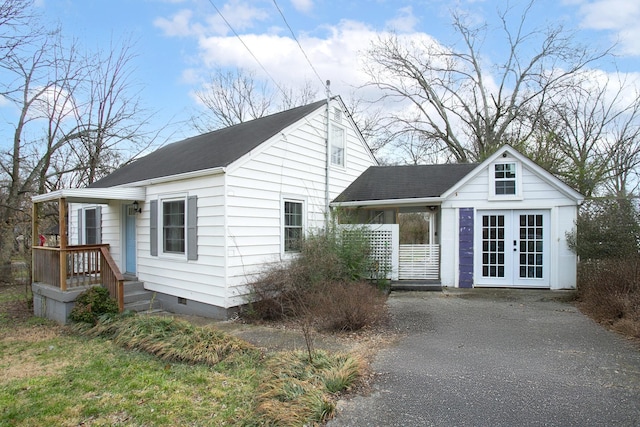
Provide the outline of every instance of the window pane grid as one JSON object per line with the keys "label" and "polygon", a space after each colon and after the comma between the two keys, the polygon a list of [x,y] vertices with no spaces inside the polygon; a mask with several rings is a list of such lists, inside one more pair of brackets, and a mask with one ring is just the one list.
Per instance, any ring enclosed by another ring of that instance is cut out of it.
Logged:
{"label": "window pane grid", "polygon": [[505,277],[505,230],[504,215],[484,215],[482,218],[482,277]]}
{"label": "window pane grid", "polygon": [[331,163],[335,165],[344,166],[344,148],[345,144],[344,139],[344,129],[333,125],[332,130],[331,153]]}
{"label": "window pane grid", "polygon": [[302,216],[303,206],[301,202],[297,202],[285,201],[284,206],[284,252],[299,252],[303,234],[302,232],[303,218]]}
{"label": "window pane grid", "polygon": [[494,173],[495,195],[516,195],[516,163],[507,163],[505,164],[498,164],[494,165]]}
{"label": "window pane grid", "polygon": [[543,215],[520,215],[520,225],[519,229],[520,241],[519,276],[522,278],[543,278]]}
{"label": "window pane grid", "polygon": [[167,253],[172,253],[185,254],[185,200],[177,200],[175,201],[171,201],[163,202],[163,251]]}

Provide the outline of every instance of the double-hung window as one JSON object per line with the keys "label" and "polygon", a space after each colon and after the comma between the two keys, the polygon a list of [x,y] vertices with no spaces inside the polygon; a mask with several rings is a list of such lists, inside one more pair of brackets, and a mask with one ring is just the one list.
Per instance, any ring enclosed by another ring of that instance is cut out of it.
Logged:
{"label": "double-hung window", "polygon": [[284,200],[283,234],[284,238],[284,253],[295,253],[300,251],[303,234],[303,201]]}
{"label": "double-hung window", "polygon": [[516,163],[499,163],[494,165],[494,193],[496,196],[507,195],[516,195],[517,181]]}
{"label": "double-hung window", "polygon": [[178,200],[170,200],[162,202],[162,245],[164,253],[177,254],[185,254],[185,199]]}
{"label": "double-hung window", "polygon": [[173,258],[185,258],[189,260],[198,260],[197,223],[197,196],[183,197],[169,197],[156,200],[150,200],[150,254],[153,256],[166,255]]}
{"label": "double-hung window", "polygon": [[345,167],[345,129],[334,124],[331,128],[331,165],[338,166]]}

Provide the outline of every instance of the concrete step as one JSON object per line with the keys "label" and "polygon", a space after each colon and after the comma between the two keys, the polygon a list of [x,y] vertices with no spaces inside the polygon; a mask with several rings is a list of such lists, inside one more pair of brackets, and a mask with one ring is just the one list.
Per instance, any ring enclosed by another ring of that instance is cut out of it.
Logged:
{"label": "concrete step", "polygon": [[442,286],[440,280],[403,280],[399,281],[395,281],[391,283],[391,290],[400,291],[442,291]]}
{"label": "concrete step", "polygon": [[140,291],[144,291],[144,283],[140,281],[136,280],[129,280],[124,282],[124,290],[125,296],[127,293],[131,293]]}
{"label": "concrete step", "polygon": [[124,309],[127,310],[137,312],[153,312],[162,311],[161,305],[159,301],[154,299],[149,299],[145,300],[141,300],[128,303],[124,304]]}
{"label": "concrete step", "polygon": [[154,298],[154,292],[149,291],[144,289],[144,283],[137,280],[129,280],[124,282],[124,309],[137,312],[161,311],[162,307],[160,302]]}

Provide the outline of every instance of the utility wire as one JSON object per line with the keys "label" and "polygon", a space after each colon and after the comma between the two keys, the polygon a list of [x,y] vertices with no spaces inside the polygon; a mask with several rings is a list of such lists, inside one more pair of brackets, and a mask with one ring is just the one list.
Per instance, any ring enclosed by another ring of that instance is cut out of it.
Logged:
{"label": "utility wire", "polygon": [[285,97],[287,96],[286,92],[283,90],[277,82],[271,75],[264,66],[258,59],[247,45],[240,36],[231,25],[214,3],[213,0],[209,0],[209,2],[213,7],[236,37],[242,44],[261,68],[267,75],[274,84]]}
{"label": "utility wire", "polygon": [[272,0],[275,6],[289,30],[293,38],[296,42],[304,57],[316,76],[320,82],[323,87],[325,83],[318,73],[313,65],[310,60],[293,31],[286,18],[279,6],[276,0]]}

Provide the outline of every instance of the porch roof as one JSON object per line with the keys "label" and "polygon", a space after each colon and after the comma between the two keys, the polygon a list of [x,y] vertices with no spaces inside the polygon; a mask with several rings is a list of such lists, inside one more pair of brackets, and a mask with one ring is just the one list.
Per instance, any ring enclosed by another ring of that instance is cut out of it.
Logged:
{"label": "porch roof", "polygon": [[144,201],[146,196],[146,189],[143,187],[115,187],[113,188],[79,188],[63,189],[44,194],[33,196],[32,201],[36,203],[51,201],[55,201],[63,198],[72,203],[86,203],[107,204],[110,200],[133,201]]}
{"label": "porch roof", "polygon": [[450,188],[479,165],[477,164],[442,164],[438,165],[371,166],[334,200],[333,205],[339,205],[370,204],[375,202],[389,204],[396,202],[400,204],[415,202],[416,200],[437,202],[442,200],[441,196]]}

